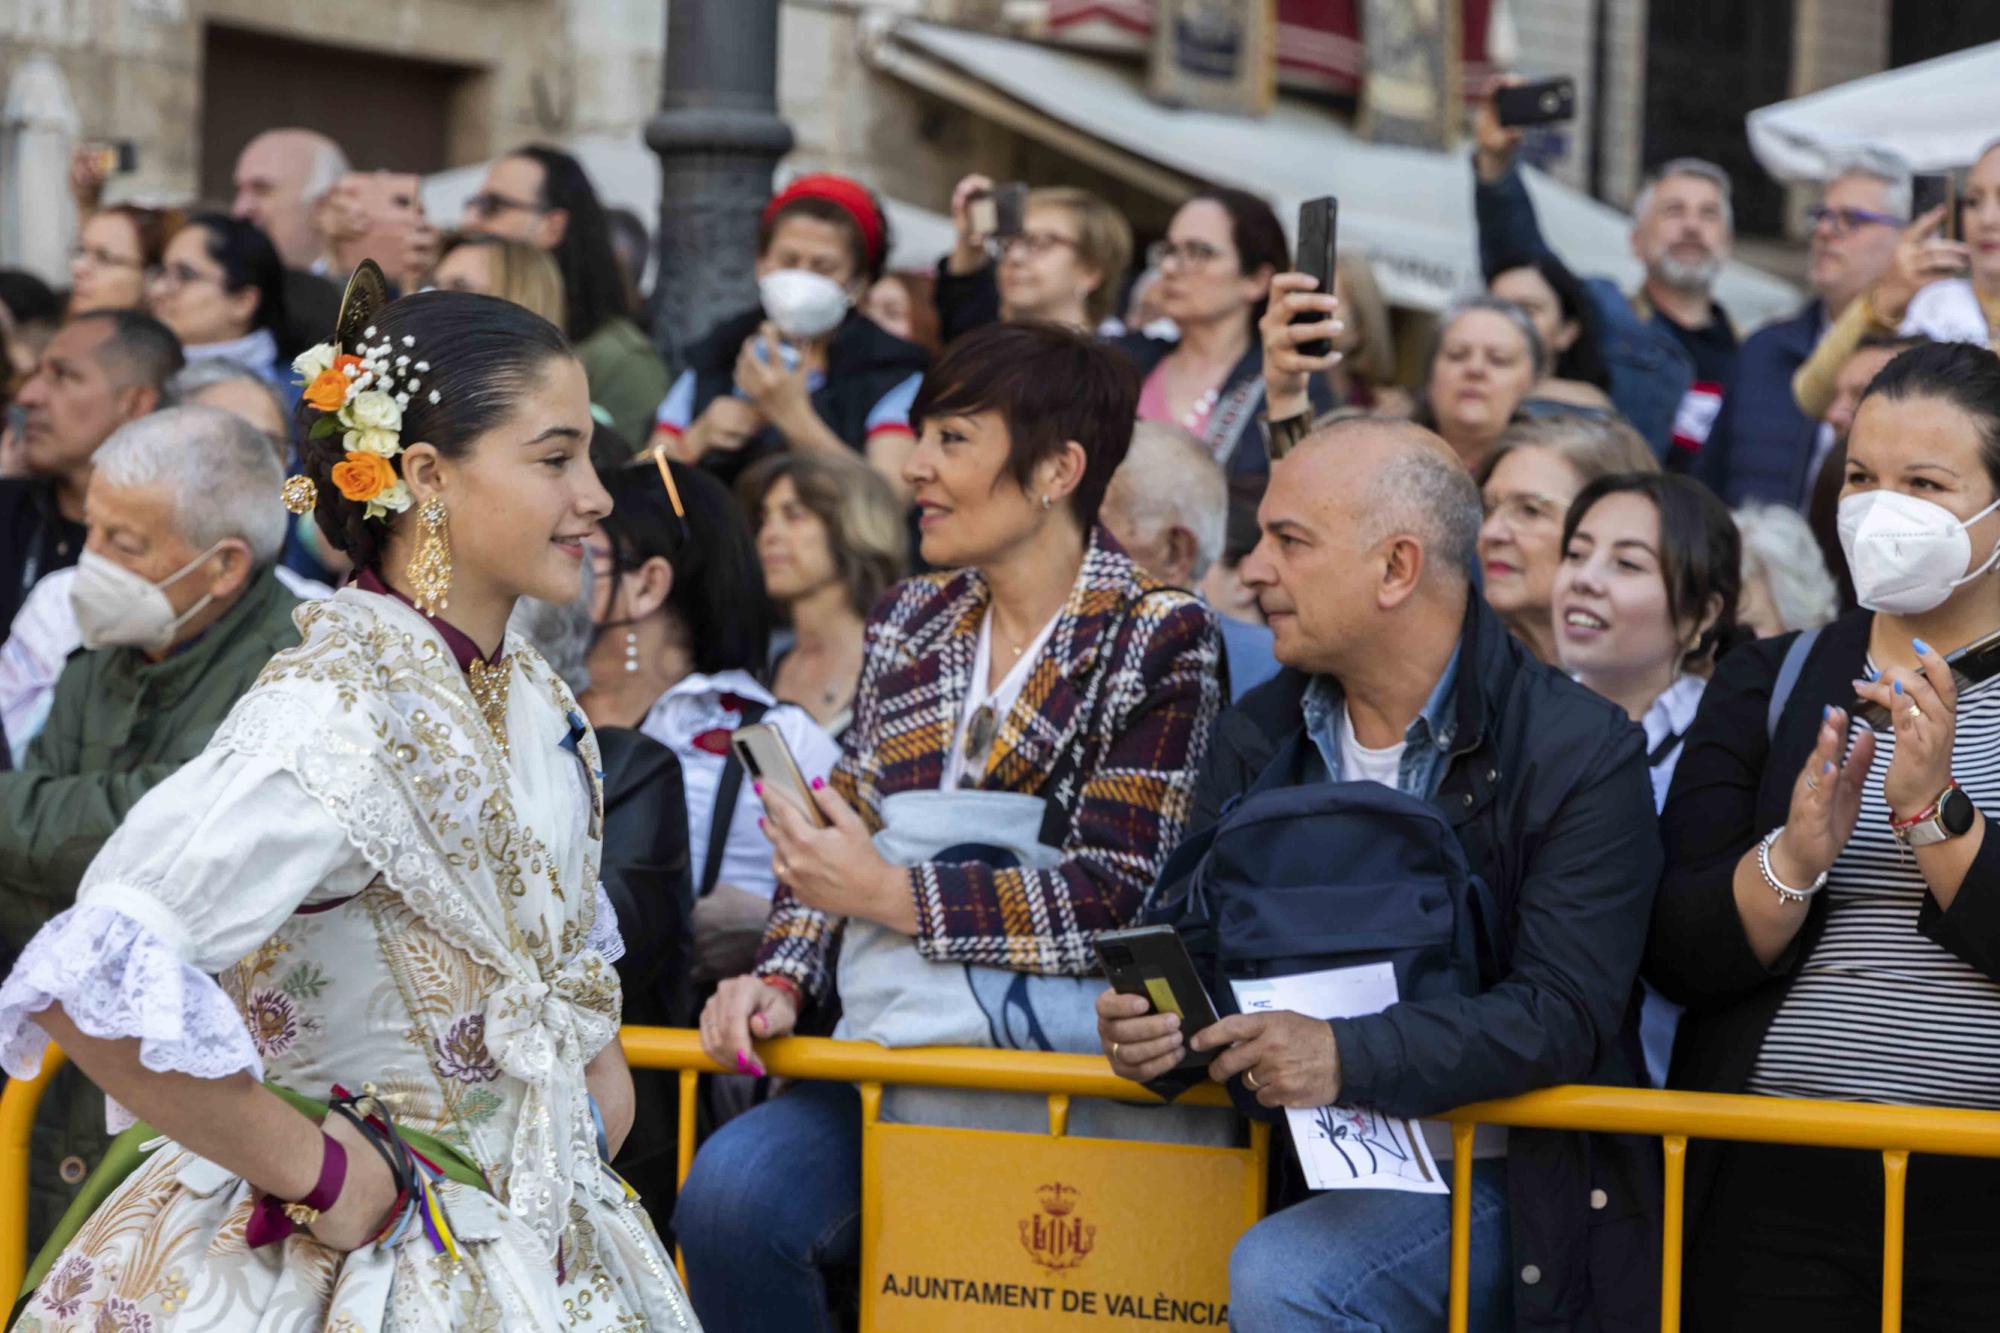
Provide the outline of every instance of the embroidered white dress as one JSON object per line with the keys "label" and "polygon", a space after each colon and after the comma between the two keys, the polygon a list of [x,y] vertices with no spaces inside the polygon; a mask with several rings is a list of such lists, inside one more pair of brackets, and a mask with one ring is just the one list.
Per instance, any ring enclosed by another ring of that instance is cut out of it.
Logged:
{"label": "embroidered white dress", "polygon": [[492,1194],[446,1181],[438,1193],[463,1260],[439,1252],[423,1226],[344,1255],[301,1235],[252,1251],[243,1239],[253,1193],[239,1177],[170,1143],[154,1153],[86,1223],[39,1288],[19,1327],[32,1333],[180,1333],[185,1330],[529,1330],[698,1328],[654,1229],[599,1161],[584,1067],[617,1033],[616,927],[596,880],[602,807],[596,746],[569,693],[534,653],[513,636],[505,752],[487,727],[446,644],[422,617],[395,599],[350,589],[298,612],[304,642],[275,658],[202,755],[140,802],[91,867],[74,906],[37,935],[0,991],[0,1062],[17,1077],[36,1069],[45,1038],[28,1017],[58,999],[78,1026],[98,1037],[137,1037],[146,1066],[211,1078],[247,1071],[314,1098],[374,1083],[402,1122],[455,1144],[486,1173]]}

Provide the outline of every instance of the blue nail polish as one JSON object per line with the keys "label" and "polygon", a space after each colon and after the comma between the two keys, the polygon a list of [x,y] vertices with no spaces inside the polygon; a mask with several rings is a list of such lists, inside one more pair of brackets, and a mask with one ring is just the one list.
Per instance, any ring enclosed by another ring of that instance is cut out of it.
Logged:
{"label": "blue nail polish", "polygon": [[1830,719],[1832,711],[1831,705],[1824,705],[1822,715],[1823,721]]}
{"label": "blue nail polish", "polygon": [[1893,692],[1899,695],[1903,692],[1900,680],[1893,681]]}
{"label": "blue nail polish", "polygon": [[1913,638],[1912,645],[1919,655],[1927,655],[1932,651],[1929,646],[1920,638]]}
{"label": "blue nail polish", "polygon": [[1823,762],[1823,773],[1831,773],[1834,768],[1833,761],[1829,760]]}
{"label": "blue nail polish", "polygon": [[1870,666],[1865,668],[1866,672],[1866,679],[1871,682],[1875,681],[1879,679],[1880,671]]}

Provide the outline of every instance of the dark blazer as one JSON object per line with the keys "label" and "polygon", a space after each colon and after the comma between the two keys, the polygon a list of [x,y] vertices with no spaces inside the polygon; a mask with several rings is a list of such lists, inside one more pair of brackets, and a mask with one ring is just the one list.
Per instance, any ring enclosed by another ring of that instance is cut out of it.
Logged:
{"label": "dark blazer", "polygon": [[693,890],[689,862],[686,805],[679,761],[670,749],[632,727],[597,730],[603,768],[604,817],[601,877],[614,908],[627,952],[617,966],[625,996],[625,1022],[687,1025],[693,1017],[691,996]]}
{"label": "dark blazer", "polygon": [[[1824,706],[1848,704],[1854,697],[1852,681],[1862,675],[1873,613],[1861,610],[1823,629],[1800,672],[1772,740],[1767,738],[1767,709],[1783,656],[1795,635],[1756,641],[1725,654],[1689,728],[1662,819],[1669,863],[1654,910],[1645,968],[1648,981],[1687,1009],[1679,1029],[1668,1084],[1677,1089],[1741,1093],[1767,1032],[1799,968],[1824,930],[1828,906],[1824,894],[1812,900],[1799,934],[1769,969],[1754,957],[1735,905],[1732,877],[1743,854],[1787,817],[1792,786],[1812,750]],[[2000,981],[2000,837],[1987,837],[1948,912],[1926,895],[1918,921],[1918,931],[1988,976]],[[1714,1178],[1714,1144],[1691,1144],[1687,1195],[1689,1227]]]}
{"label": "dark blazer", "polygon": [[1691,472],[1733,507],[1751,500],[1800,508],[1820,423],[1807,417],[1798,406],[1792,391],[1792,377],[1812,352],[1820,336],[1824,308],[1816,300],[1793,316],[1759,329],[1739,345],[1734,377],[1725,389],[1723,403],[1709,437],[1695,458]]}
{"label": "dark blazer", "polygon": [[[1641,733],[1616,707],[1531,658],[1476,595],[1469,600],[1456,680],[1452,753],[1433,801],[1449,819],[1470,865],[1504,905],[1501,951],[1477,996],[1398,1005],[1375,1017],[1335,1021],[1344,1100],[1416,1116],[1568,1082],[1638,1087],[1644,1079],[1637,1039],[1636,975],[1662,860]],[[1540,1281],[1513,1287],[1516,1326],[1523,1330],[1649,1330],[1657,1326],[1659,1150],[1651,1139],[1514,1129],[1507,1161],[1514,1265],[1540,1269]],[[1197,798],[1198,810],[1216,813],[1254,779],[1280,743],[1301,730],[1305,676],[1287,669],[1222,716]],[[1590,1207],[1593,1190],[1604,1191],[1606,1207]]]}

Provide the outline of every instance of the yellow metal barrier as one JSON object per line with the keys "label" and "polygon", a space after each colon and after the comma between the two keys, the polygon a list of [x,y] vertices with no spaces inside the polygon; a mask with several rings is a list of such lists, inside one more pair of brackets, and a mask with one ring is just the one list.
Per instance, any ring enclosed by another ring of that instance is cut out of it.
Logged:
{"label": "yellow metal barrier", "polygon": [[[1473,1127],[1478,1124],[1647,1135],[1662,1138],[1665,1170],[1662,1330],[1674,1333],[1679,1329],[1686,1148],[1692,1138],[1843,1148],[1882,1153],[1885,1176],[1882,1329],[1896,1333],[1901,1323],[1905,1190],[1911,1152],[2000,1158],[2000,1113],[1578,1086],[1464,1107],[1450,1114],[1455,1142],[1450,1317],[1453,1333],[1466,1329]],[[1092,1057],[975,1050],[887,1050],[867,1044],[794,1037],[761,1045],[758,1055],[774,1076],[859,1083],[871,1104],[884,1083],[1042,1094],[1050,1099],[1052,1135],[1061,1137],[1071,1096],[1134,1100],[1138,1091]],[[63,1057],[52,1047],[38,1077],[9,1083],[0,1099],[0,1291],[17,1290],[24,1269],[28,1160],[34,1107]],[[622,1031],[623,1048],[634,1067],[680,1070],[680,1175],[692,1162],[696,1082],[702,1073],[728,1072],[706,1058],[693,1031],[632,1027]],[[1203,1105],[1227,1104],[1222,1089],[1204,1085],[1182,1100]]]}

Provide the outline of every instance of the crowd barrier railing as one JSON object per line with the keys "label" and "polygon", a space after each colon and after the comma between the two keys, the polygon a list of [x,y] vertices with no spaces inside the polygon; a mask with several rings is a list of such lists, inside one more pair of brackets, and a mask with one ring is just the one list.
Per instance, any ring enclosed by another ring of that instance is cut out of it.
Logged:
{"label": "crowd barrier railing", "polygon": [[[1226,1272],[1228,1243],[1262,1214],[1268,1127],[1253,1124],[1249,1147],[1233,1149],[1072,1138],[1066,1132],[1074,1098],[1144,1101],[1147,1096],[1093,1057],[970,1049],[887,1050],[870,1044],[792,1037],[760,1045],[759,1058],[774,1077],[855,1083],[864,1111],[863,1331],[906,1325],[869,1319],[899,1301],[951,1305],[954,1328],[1024,1327],[1017,1311],[1062,1309],[1088,1328],[1089,1316],[1199,1326],[1221,1314],[1214,1299],[1148,1287],[1157,1275],[1187,1270],[1188,1247],[1169,1244],[1175,1221],[1158,1210],[1184,1198],[1223,1218],[1219,1254],[1205,1255],[1205,1280]],[[1473,1132],[1476,1125],[1636,1134],[1662,1139],[1664,1168],[1661,1329],[1673,1333],[1680,1328],[1686,1152],[1691,1138],[1855,1149],[1882,1155],[1885,1187],[1881,1328],[1901,1329],[1905,1196],[1911,1153],[2000,1158],[2000,1113],[1571,1085],[1464,1107],[1449,1114],[1454,1139],[1450,1319],[1452,1333],[1466,1330]],[[883,1089],[890,1084],[1038,1095],[1048,1102],[1048,1135],[893,1125],[879,1118]],[[0,1097],[0,1291],[16,1290],[24,1272],[30,1136],[36,1103],[63,1056],[52,1046],[38,1077],[10,1082]],[[634,1068],[679,1070],[679,1176],[684,1179],[693,1160],[698,1079],[727,1071],[704,1056],[693,1030],[627,1027],[621,1041]],[[1018,1219],[1018,1242],[1044,1280],[981,1279],[975,1267],[949,1268],[959,1254],[982,1255],[981,1238],[954,1234],[949,1212],[990,1213],[1006,1192],[1037,1194],[1041,1209]],[[1110,1274],[1122,1291],[1082,1272],[1087,1261],[1119,1246],[1128,1268]],[[939,1250],[930,1273],[910,1270],[912,1244]],[[1182,1103],[1227,1105],[1222,1089],[1204,1084]],[[896,1231],[890,1209],[924,1214]],[[1085,1187],[1041,1177],[1079,1172]],[[1141,1234],[1119,1237],[1104,1234],[1134,1221]],[[1110,1169],[1090,1170],[1090,1158],[1110,1159]],[[1233,1210],[1215,1207],[1221,1196],[1238,1200]],[[1187,1186],[1192,1171],[1204,1187]]]}

